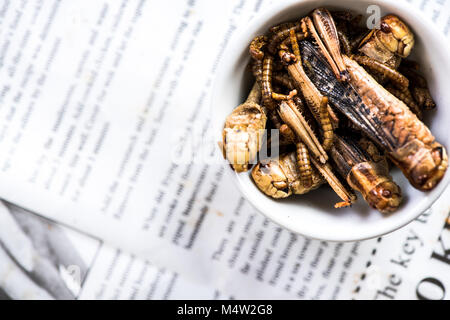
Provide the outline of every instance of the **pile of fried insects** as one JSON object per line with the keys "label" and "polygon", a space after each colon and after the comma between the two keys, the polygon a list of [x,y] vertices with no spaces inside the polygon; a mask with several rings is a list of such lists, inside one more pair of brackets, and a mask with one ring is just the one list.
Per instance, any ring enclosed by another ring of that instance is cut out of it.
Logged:
{"label": "pile of fried insects", "polygon": [[370,206],[384,213],[394,212],[402,202],[401,190],[389,174],[391,162],[399,167],[413,186],[422,191],[432,190],[444,176],[448,163],[446,151],[421,120],[425,111],[436,107],[417,62],[407,59],[414,46],[414,35],[406,24],[395,15],[388,15],[382,18],[380,28],[370,30],[361,26],[362,16],[345,11],[331,12],[324,8],[319,8],[297,21],[284,23],[271,27],[266,35],[257,36],[250,44],[251,68],[256,81],[246,101],[235,109],[226,119],[222,143],[224,155],[236,172],[248,171],[261,148],[264,129],[278,129],[280,157],[260,160],[253,168],[251,175],[258,188],[272,198],[285,198],[295,194],[304,194],[327,182],[343,201],[336,203],[336,208],[349,206],[357,200],[354,190],[359,192]]}

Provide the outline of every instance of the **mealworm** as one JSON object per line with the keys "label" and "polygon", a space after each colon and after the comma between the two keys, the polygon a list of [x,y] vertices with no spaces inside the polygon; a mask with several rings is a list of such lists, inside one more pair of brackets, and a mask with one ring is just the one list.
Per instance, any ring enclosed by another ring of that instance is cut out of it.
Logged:
{"label": "mealworm", "polygon": [[347,36],[339,29],[337,29],[337,33],[340,41],[340,44],[342,49],[346,55],[350,55],[352,51],[352,48],[349,40]]}
{"label": "mealworm", "polygon": [[309,152],[305,144],[299,141],[296,145],[296,150],[297,164],[300,174],[300,180],[303,185],[307,188],[311,186],[312,184],[312,169],[310,159]]}
{"label": "mealworm", "polygon": [[297,96],[297,90],[295,89],[290,91],[289,95],[280,94],[275,92],[272,92],[272,99],[277,100],[287,100],[292,99],[296,94]]}
{"label": "mealworm", "polygon": [[351,58],[360,64],[361,64],[372,70],[380,73],[388,78],[395,86],[401,90],[407,89],[409,85],[409,80],[402,74],[383,63],[371,58],[366,56],[355,55]]}
{"label": "mealworm", "polygon": [[320,116],[320,123],[322,128],[323,134],[323,147],[326,151],[330,150],[330,149],[333,144],[333,139],[334,135],[328,111],[328,98],[324,96],[320,104],[319,114]]}
{"label": "mealworm", "polygon": [[290,36],[291,46],[294,54],[297,60],[298,61],[299,61],[301,57],[300,55],[300,51],[295,30],[291,29],[290,32]]}
{"label": "mealworm", "polygon": [[263,65],[262,60],[254,60],[252,63],[252,72],[256,80],[260,86],[261,89],[262,87],[262,81]]}
{"label": "mealworm", "polygon": [[263,47],[266,45],[267,41],[267,37],[265,36],[258,36],[254,38],[250,44],[249,48],[249,52],[252,58],[256,60],[262,60],[264,57]]}
{"label": "mealworm", "polygon": [[280,129],[281,125],[283,124],[279,116],[276,111],[271,111],[269,114],[270,119],[275,129]]}
{"label": "mealworm", "polygon": [[261,85],[262,94],[263,100],[263,105],[269,109],[270,110],[274,109],[275,105],[272,99],[272,73],[273,57],[270,55],[266,55],[263,60],[262,78]]}
{"label": "mealworm", "polygon": [[303,27],[301,22],[297,22],[292,24],[287,24],[280,28],[276,30],[270,38],[268,42],[267,49],[271,54],[275,54],[277,51],[278,46],[288,37],[289,37],[290,31],[290,30],[294,30],[295,32],[299,32],[300,37],[303,39],[308,35],[303,32]]}

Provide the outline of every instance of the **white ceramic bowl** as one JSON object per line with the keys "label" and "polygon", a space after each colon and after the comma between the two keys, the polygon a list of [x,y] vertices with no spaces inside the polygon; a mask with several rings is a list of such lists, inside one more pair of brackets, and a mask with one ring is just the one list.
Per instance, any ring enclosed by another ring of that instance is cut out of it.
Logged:
{"label": "white ceramic bowl", "polygon": [[[379,5],[382,15],[393,13],[402,18],[412,29],[416,37],[416,43],[412,57],[420,62],[429,84],[430,90],[438,106],[436,111],[429,112],[426,121],[438,141],[448,148],[450,147],[450,136],[449,132],[450,122],[450,60],[448,56],[448,41],[432,22],[405,1],[363,0],[305,0],[281,4],[261,13],[245,27],[236,31],[224,54],[216,76],[212,99],[212,116],[219,141],[224,120],[234,107],[242,103],[251,86],[252,78],[246,68],[248,61],[248,44],[254,36],[265,33],[270,26],[306,15],[313,9],[321,6],[338,9],[348,9],[364,14],[369,5]],[[350,208],[334,209],[333,205],[339,199],[329,187],[323,187],[306,195],[280,200],[271,199],[259,191],[252,181],[249,173],[236,174],[229,168],[230,173],[235,179],[239,188],[247,200],[263,214],[278,224],[296,233],[312,238],[333,241],[354,241],[376,237],[393,231],[409,223],[431,206],[448,184],[450,177],[448,172],[438,186],[430,192],[423,193],[413,188],[398,169],[392,172],[394,179],[402,188],[404,199],[403,204],[398,211],[391,215],[385,216],[370,208],[359,195],[359,201]]]}

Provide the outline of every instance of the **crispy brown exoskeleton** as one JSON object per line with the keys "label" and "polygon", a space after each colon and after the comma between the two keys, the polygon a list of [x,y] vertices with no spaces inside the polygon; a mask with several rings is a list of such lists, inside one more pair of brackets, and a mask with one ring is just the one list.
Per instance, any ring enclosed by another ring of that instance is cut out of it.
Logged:
{"label": "crispy brown exoskeleton", "polygon": [[[310,80],[306,74],[303,68],[301,60],[297,62],[288,66],[288,72],[291,77],[295,87],[297,87],[302,93],[307,105],[317,122],[320,123],[320,106],[322,102],[323,97],[319,91],[315,86]],[[338,126],[338,118],[334,113],[330,106],[327,106],[330,117],[334,118],[336,122],[333,124],[334,128]]]}
{"label": "crispy brown exoskeleton", "polygon": [[302,185],[308,188],[312,186],[312,179],[313,169],[312,169],[308,150],[305,144],[299,141],[296,145],[296,153],[298,166],[300,174],[300,178]]}
{"label": "crispy brown exoskeleton", "polygon": [[274,198],[286,198],[293,194],[304,194],[316,189],[325,182],[321,175],[313,167],[311,177],[312,182],[310,186],[303,185],[300,178],[300,172],[297,163],[296,152],[290,152],[279,157],[279,159],[271,159],[267,161],[259,162],[253,169],[251,174],[254,181],[258,188],[267,195]]}
{"label": "crispy brown exoskeleton", "polygon": [[[312,35],[318,43],[320,49],[334,70],[337,69],[335,73],[338,79],[345,81],[349,78],[341,55],[339,39],[334,21],[329,11],[324,8],[318,8],[313,11],[312,16],[314,22],[314,26],[307,23],[310,29]],[[323,48],[320,40],[318,36],[322,39],[323,43],[326,48]],[[322,51],[328,51],[330,58]]]}
{"label": "crispy brown exoskeleton", "polygon": [[422,111],[419,106],[415,101],[409,89],[406,89],[402,91],[391,87],[387,87],[386,89],[395,96],[399,99],[403,101],[416,115],[419,119],[423,119],[423,115]]}
{"label": "crispy brown exoskeleton", "polygon": [[262,66],[262,60],[253,60],[251,64],[252,72],[260,88],[262,87]]}
{"label": "crispy brown exoskeleton", "polygon": [[415,42],[413,34],[406,24],[394,15],[388,15],[383,17],[380,23],[382,29],[373,29],[371,33],[362,41],[360,51],[370,57],[381,62],[389,64],[396,60],[396,56],[404,58],[410,54]]}
{"label": "crispy brown exoskeleton", "polygon": [[409,85],[409,80],[403,75],[396,70],[383,63],[376,60],[366,56],[362,56],[356,55],[351,57],[354,60],[360,64],[365,66],[369,68],[369,69],[378,73],[390,80],[398,89],[402,90],[406,90]]}
{"label": "crispy brown exoskeleton", "polygon": [[[353,189],[359,191],[370,206],[384,213],[390,213],[395,211],[400,205],[402,200],[401,189],[392,179],[389,173],[386,161],[379,155],[379,160],[373,159],[368,152],[359,146],[356,141],[348,137],[343,138],[336,135],[334,144],[331,150],[331,155],[339,172]],[[376,148],[372,144],[371,148]]]}
{"label": "crispy brown exoskeleton", "polygon": [[267,43],[267,39],[268,40],[266,36],[256,36],[252,41],[249,47],[249,52],[252,58],[256,60],[261,60],[264,58],[264,54],[263,49]]}
{"label": "crispy brown exoskeleton", "polygon": [[337,32],[341,46],[342,49],[346,55],[351,55],[353,49],[349,39],[348,38],[346,34],[342,31],[338,29]]}
{"label": "crispy brown exoskeleton", "polygon": [[388,153],[393,162],[400,167],[413,186],[422,191],[431,190],[438,184],[445,174],[448,164],[447,154],[445,148],[435,140],[429,129],[414,115],[404,103],[381,86],[360,66],[348,57],[343,58],[350,75],[350,83],[362,99],[362,101],[371,112],[370,117],[377,120],[385,135],[390,137]]}
{"label": "crispy brown exoskeleton", "polygon": [[271,110],[275,107],[275,105],[272,99],[272,77],[273,57],[270,55],[266,55],[264,58],[263,63],[262,78],[261,85],[261,89],[263,102],[263,106]]}
{"label": "crispy brown exoskeleton", "polygon": [[288,95],[280,94],[281,93],[272,92],[272,98],[275,100],[281,101],[282,100],[287,100],[292,99],[296,94],[297,96],[297,91],[298,90],[294,89],[293,90],[292,89]]}
{"label": "crispy brown exoskeleton", "polygon": [[263,106],[269,110],[273,110],[277,104],[273,100],[286,100],[290,99],[298,93],[295,89],[290,91],[289,95],[286,95],[274,92],[272,86],[273,63],[274,59],[271,55],[266,54],[263,59],[262,72],[262,77],[261,81]]}
{"label": "crispy brown exoskeleton", "polygon": [[272,124],[273,128],[278,129],[280,134],[280,140],[279,142],[280,146],[285,146],[293,144],[296,142],[296,138],[295,134],[290,128],[290,127],[283,123],[279,117],[279,116],[276,110],[273,110],[269,112],[269,118]]}
{"label": "crispy brown exoskeleton", "polygon": [[310,159],[314,166],[337,194],[343,201],[335,205],[336,208],[348,206],[352,204],[356,199],[355,195],[345,188],[345,187],[334,174],[332,169],[329,163],[327,163],[328,158],[327,154],[319,142],[312,129],[309,125],[292,100],[288,100],[281,103],[279,107],[279,113],[284,122],[289,125],[296,134],[299,142],[303,142],[307,147],[312,156]]}
{"label": "crispy brown exoskeleton", "polygon": [[259,104],[260,96],[260,89],[257,83],[255,83],[246,101],[235,109],[226,119],[223,131],[223,137],[222,146],[224,155],[235,171],[240,172],[247,171],[249,167],[250,162],[255,159],[260,149],[264,130],[266,125],[266,116]]}
{"label": "crispy brown exoskeleton", "polygon": [[290,41],[292,49],[293,52],[297,61],[299,61],[301,57],[300,56],[300,51],[295,30],[291,30],[290,33]]}
{"label": "crispy brown exoskeleton", "polygon": [[302,60],[309,61],[313,68],[308,75],[320,91],[328,97],[334,106],[344,114],[373,141],[386,150],[394,163],[400,167],[413,186],[422,191],[431,190],[437,185],[444,175],[448,165],[447,154],[445,148],[437,142],[429,130],[409,109],[405,104],[380,85],[359,65],[348,57],[344,56],[344,62],[350,75],[350,85],[336,80],[332,71],[320,53],[309,42],[301,42]]}
{"label": "crispy brown exoskeleton", "polygon": [[426,110],[431,110],[435,108],[436,108],[436,104],[433,99],[429,90],[427,87],[414,87],[416,86],[412,87],[412,94],[419,105],[421,107]]}
{"label": "crispy brown exoskeleton", "polygon": [[273,34],[270,36],[267,48],[269,53],[273,55],[278,51],[278,47],[284,40],[289,39],[289,37],[291,30],[295,31],[300,40],[302,40],[308,36],[304,23],[305,22],[299,21],[298,22],[281,24],[281,25],[273,27],[270,30]]}
{"label": "crispy brown exoskeleton", "polygon": [[306,144],[308,148],[312,154],[320,163],[324,163],[328,160],[328,156],[320,143],[314,133],[312,129],[303,116],[298,110],[296,105],[292,100],[282,101],[279,107],[279,114],[281,118],[296,134],[301,141]]}
{"label": "crispy brown exoskeleton", "polygon": [[330,150],[330,149],[333,144],[333,138],[334,134],[328,111],[328,99],[327,97],[323,97],[320,106],[320,122],[323,134],[323,147],[326,151]]}

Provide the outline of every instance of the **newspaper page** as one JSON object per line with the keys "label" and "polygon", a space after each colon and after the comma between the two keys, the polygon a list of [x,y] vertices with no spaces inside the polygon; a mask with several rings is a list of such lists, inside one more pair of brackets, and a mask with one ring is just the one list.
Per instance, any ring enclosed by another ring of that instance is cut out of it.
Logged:
{"label": "newspaper page", "polygon": [[[189,280],[186,276],[163,267],[157,266],[146,260],[108,245],[98,240],[43,218],[9,203],[0,204],[0,219],[2,226],[0,234],[0,300],[7,299],[233,299],[262,297],[270,299],[278,298],[277,289],[286,291],[287,299],[449,299],[450,240],[449,191],[444,196],[430,209],[408,226],[385,237],[358,243],[328,243],[297,237],[288,239],[295,259],[286,259],[285,252],[277,259],[272,259],[270,263],[276,265],[262,294],[250,293],[242,295],[238,286],[235,292],[224,291],[210,284],[202,284]],[[230,274],[228,281],[242,273],[247,275],[246,286],[253,288],[256,282],[264,281],[241,268],[234,274]],[[262,260],[243,264],[247,269],[258,269],[262,265]],[[273,242],[262,245],[262,250],[274,250]]]}
{"label": "newspaper page", "polygon": [[[209,100],[214,74],[223,51],[232,35],[270,2],[258,0],[236,1],[130,1],[10,1],[4,0],[0,7],[0,181],[0,196],[10,202],[101,239],[109,246],[88,275],[81,296],[104,298],[132,298],[133,284],[139,274],[156,274],[170,282],[173,277],[195,287],[206,296],[221,298],[365,298],[448,297],[449,279],[442,276],[448,265],[447,204],[448,195],[441,198],[441,203],[412,224],[386,237],[357,243],[332,243],[310,240],[291,233],[268,221],[245,201],[227,177],[222,164],[195,163],[179,164],[168,145],[176,145],[193,148],[194,152],[212,152],[196,149],[195,136],[207,137],[210,121],[208,117]],[[449,36],[449,1],[411,1],[412,5],[419,7]],[[154,296],[143,291],[139,298],[166,297],[170,295]],[[122,275],[107,275],[111,268]],[[7,251],[3,255],[6,262],[12,253]],[[143,271],[150,262],[153,272]]]}
{"label": "newspaper page", "polygon": [[175,273],[163,268],[159,268],[144,260],[103,244],[101,241],[50,221],[9,203],[1,203],[0,208],[0,219],[2,226],[0,233],[0,300],[13,299],[176,299],[186,299],[192,297],[199,299],[214,299],[218,294],[214,288],[202,286],[185,280]]}

